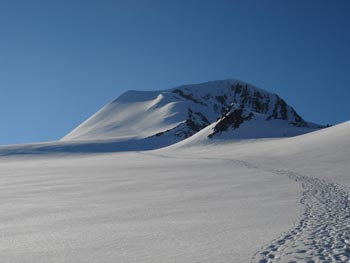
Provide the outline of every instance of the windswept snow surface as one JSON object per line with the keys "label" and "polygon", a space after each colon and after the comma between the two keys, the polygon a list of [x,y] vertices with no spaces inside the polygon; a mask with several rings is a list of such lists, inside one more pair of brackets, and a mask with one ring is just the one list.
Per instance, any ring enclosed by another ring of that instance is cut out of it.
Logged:
{"label": "windswept snow surface", "polygon": [[349,208],[350,166],[350,123],[344,123],[336,126],[293,138],[231,141],[220,139],[209,140],[207,136],[197,135],[170,147],[152,151],[68,155],[57,148],[49,154],[50,149],[40,155],[32,155],[28,149],[21,151],[25,146],[19,146],[9,154],[9,148],[0,148],[0,195],[2,201],[0,205],[0,262],[232,262],[349,262],[350,222]]}

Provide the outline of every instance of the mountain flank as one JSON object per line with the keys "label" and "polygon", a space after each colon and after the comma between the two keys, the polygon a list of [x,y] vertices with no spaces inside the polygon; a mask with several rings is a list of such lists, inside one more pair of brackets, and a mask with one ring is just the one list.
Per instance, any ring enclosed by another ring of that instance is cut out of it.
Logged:
{"label": "mountain flank", "polygon": [[232,139],[253,138],[287,137],[294,136],[317,130],[324,127],[306,121],[290,105],[277,95],[256,87],[248,83],[233,79],[207,82],[199,84],[187,85],[165,90],[155,91],[128,91],[107,105],[64,137],[61,141],[102,140],[148,140],[153,142],[157,141],[157,145],[167,146],[186,139],[201,131],[206,129],[206,137],[210,140],[224,138]]}

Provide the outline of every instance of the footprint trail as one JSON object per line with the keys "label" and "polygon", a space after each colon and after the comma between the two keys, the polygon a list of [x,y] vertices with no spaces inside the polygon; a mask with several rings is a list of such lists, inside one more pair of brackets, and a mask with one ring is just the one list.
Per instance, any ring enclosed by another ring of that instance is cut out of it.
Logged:
{"label": "footprint trail", "polygon": [[300,183],[303,189],[302,196],[300,201],[303,206],[303,211],[301,217],[295,227],[259,251],[253,258],[252,262],[266,263],[269,262],[288,262],[292,263],[299,262],[306,262],[310,263],[317,262],[350,262],[350,198],[347,192],[339,185],[327,182],[323,180],[305,176],[289,171],[275,170],[270,171],[280,175],[284,175]]}

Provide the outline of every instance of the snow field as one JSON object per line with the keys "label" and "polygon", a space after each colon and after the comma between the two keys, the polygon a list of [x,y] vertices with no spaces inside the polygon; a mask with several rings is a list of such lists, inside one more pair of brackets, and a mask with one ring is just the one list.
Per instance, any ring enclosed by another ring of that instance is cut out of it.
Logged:
{"label": "snow field", "polygon": [[331,128],[287,139],[251,140],[234,141],[226,140],[205,141],[201,136],[190,138],[177,145],[153,151],[98,154],[68,151],[74,144],[64,143],[65,151],[60,148],[64,144],[2,147],[0,163],[0,262],[221,262],[349,262],[349,211],[350,131],[349,122]]}
{"label": "snow field", "polygon": [[293,225],[294,221],[298,216],[298,185],[285,177],[250,169],[238,164],[216,159],[189,159],[180,155],[175,157],[159,156],[157,152],[146,152],[142,153],[121,153],[93,156],[46,158],[42,156],[27,161],[20,158],[0,159],[0,197],[2,201],[0,205],[0,262],[219,262],[249,262],[253,254],[262,246]]}

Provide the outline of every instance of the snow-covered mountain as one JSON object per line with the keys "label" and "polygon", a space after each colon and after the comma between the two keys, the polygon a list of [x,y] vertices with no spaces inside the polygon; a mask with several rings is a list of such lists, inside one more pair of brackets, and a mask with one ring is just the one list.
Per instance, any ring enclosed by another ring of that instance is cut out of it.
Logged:
{"label": "snow-covered mountain", "polygon": [[[318,129],[316,125],[305,121],[278,96],[241,82],[229,80],[183,87],[157,92],[128,92],[107,106],[67,136],[62,141],[22,145],[0,146],[0,179],[2,203],[0,207],[2,262],[128,262],[132,263],[195,262],[239,262],[350,262],[350,201],[349,197],[350,181],[350,122],[294,137],[258,140],[226,140],[232,138],[248,138],[290,136]],[[178,140],[182,141],[168,147],[156,149]]]}
{"label": "snow-covered mountain", "polygon": [[294,136],[313,131],[322,127],[311,123],[307,122],[290,106],[279,96],[238,80],[229,79],[192,85],[187,85],[166,90],[156,91],[128,91],[99,111],[63,138],[62,141],[93,140],[143,141],[154,142],[160,146],[167,146],[185,139],[206,128],[205,134],[208,139],[219,138],[252,138],[285,137]]}

